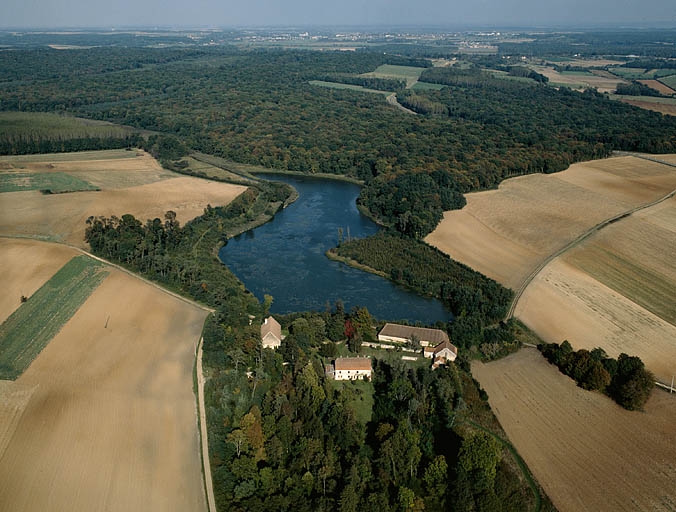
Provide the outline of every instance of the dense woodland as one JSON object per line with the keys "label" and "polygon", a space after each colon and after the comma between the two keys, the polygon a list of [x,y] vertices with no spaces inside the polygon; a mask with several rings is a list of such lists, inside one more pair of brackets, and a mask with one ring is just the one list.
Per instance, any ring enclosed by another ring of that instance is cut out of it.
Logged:
{"label": "dense woodland", "polygon": [[590,351],[583,349],[575,351],[567,340],[559,344],[540,344],[538,348],[549,362],[555,365],[565,374],[575,380],[580,387],[589,390],[597,390],[605,393],[624,408],[631,410],[641,409],[649,397],[654,386],[655,378],[653,374],[645,368],[644,364],[640,358],[622,353],[615,359],[608,356],[602,348],[596,348]]}
{"label": "dense woodland", "polygon": [[[0,52],[0,110],[66,112],[178,136],[188,148],[234,161],[296,171],[335,173],[359,178],[365,182],[362,204],[386,224],[410,226],[401,216],[422,217],[412,201],[404,212],[401,205],[382,206],[400,185],[391,183],[401,175],[445,173],[444,188],[462,192],[495,186],[504,178],[516,174],[559,171],[575,161],[607,156],[614,149],[669,153],[676,148],[676,119],[613,101],[593,92],[581,93],[553,89],[528,78],[500,79],[481,69],[456,70],[429,68],[423,74],[423,80],[448,85],[439,91],[421,91],[403,97],[404,103],[423,115],[407,115],[387,104],[380,95],[313,87],[308,81],[371,72],[381,63],[415,65],[417,60],[374,52],[320,52],[265,50],[243,51],[231,46],[208,48],[166,49],[100,48],[62,52],[47,49]],[[422,236],[434,227],[437,212],[429,219],[423,219],[419,229],[402,231],[409,235]]]}
{"label": "dense woodland", "polygon": [[419,241],[412,241],[402,237],[382,232],[372,237],[342,242],[334,251],[338,256],[351,259],[383,273],[395,282],[403,285],[421,294],[437,298],[453,312],[455,319],[448,327],[450,336],[454,343],[464,348],[484,343],[484,328],[497,324],[504,318],[513,294],[498,283],[469,268],[453,260],[438,250]]}

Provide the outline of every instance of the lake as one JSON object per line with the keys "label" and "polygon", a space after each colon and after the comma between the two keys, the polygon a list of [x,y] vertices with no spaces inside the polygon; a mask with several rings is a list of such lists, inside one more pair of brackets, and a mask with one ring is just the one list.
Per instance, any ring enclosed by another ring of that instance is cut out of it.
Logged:
{"label": "lake", "polygon": [[358,211],[355,202],[360,190],[359,185],[334,180],[270,174],[258,177],[288,183],[298,191],[299,197],[295,202],[277,214],[272,221],[232,239],[220,250],[219,257],[261,301],[265,293],[274,297],[271,313],[285,313],[309,310],[324,310],[328,304],[332,305],[340,298],[348,311],[354,305],[365,306],[373,316],[379,319],[419,321],[428,324],[438,321],[449,321],[453,316],[438,300],[421,297],[385,279],[328,259],[324,252],[338,244],[340,229],[344,237],[363,238],[374,234],[381,228]]}

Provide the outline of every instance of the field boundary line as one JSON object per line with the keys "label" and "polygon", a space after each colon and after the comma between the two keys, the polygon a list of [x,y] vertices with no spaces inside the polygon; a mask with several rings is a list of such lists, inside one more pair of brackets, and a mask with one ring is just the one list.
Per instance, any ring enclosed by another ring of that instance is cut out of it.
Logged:
{"label": "field boundary line", "polygon": [[[590,228],[540,262],[536,268],[529,274],[519,287],[515,294],[506,316],[504,320],[509,320],[514,317],[514,313],[519,300],[528,286],[539,273],[551,262],[569,250],[578,245],[593,234],[599,231],[608,225],[618,221],[639,211],[649,208],[665,201],[676,195],[676,189],[663,197],[651,202],[634,208],[616,215],[601,222]],[[670,164],[663,162],[657,162],[675,167],[676,164]]]}
{"label": "field boundary line", "polygon": [[66,243],[41,239],[36,237],[26,236],[22,236],[0,235],[0,238],[10,239],[33,240],[65,246],[75,250],[80,253],[125,273],[150,285],[166,294],[178,299],[186,303],[199,308],[213,314],[215,310],[188,298],[176,292],[170,290],[134,272],[119,265],[97,256],[79,247]]}
{"label": "field boundary line", "polygon": [[203,372],[202,355],[203,337],[201,337],[198,346],[196,357],[196,364],[198,399],[198,411],[200,430],[201,452],[201,456],[203,468],[203,475],[207,499],[207,503],[209,512],[217,512],[213,488],[213,483],[210,464],[206,415],[204,392],[204,387],[205,381]]}

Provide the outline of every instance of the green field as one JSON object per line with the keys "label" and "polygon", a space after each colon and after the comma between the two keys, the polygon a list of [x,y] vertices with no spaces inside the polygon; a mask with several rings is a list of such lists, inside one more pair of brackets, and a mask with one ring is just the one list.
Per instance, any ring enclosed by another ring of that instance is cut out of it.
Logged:
{"label": "green field", "polygon": [[55,162],[72,161],[105,160],[112,160],[138,157],[136,151],[129,151],[125,149],[110,149],[108,150],[98,150],[60,153],[51,153],[20,155],[4,155],[0,156],[0,162],[7,162],[18,168],[23,163]]}
{"label": "green field", "polygon": [[675,75],[666,76],[659,79],[659,81],[671,88],[676,90],[676,74],[673,74]]}
{"label": "green field", "polygon": [[383,91],[372,89],[366,88],[362,86],[349,84],[345,84],[337,82],[332,82],[316,80],[313,80],[309,82],[312,85],[335,89],[351,90],[355,91],[388,95],[392,93],[389,91]]}
{"label": "green field", "polygon": [[20,376],[66,323],[77,311],[108,274],[103,264],[86,256],[78,256],[72,259],[0,325],[0,379],[15,379]]}
{"label": "green field", "polygon": [[378,66],[374,72],[365,73],[359,76],[367,77],[391,79],[405,80],[408,88],[412,87],[417,81],[425,68],[418,67],[385,64]]}
{"label": "green field", "polygon": [[447,86],[444,85],[418,81],[412,86],[412,90],[416,91],[433,90],[440,90]]}
{"label": "green field", "polygon": [[111,138],[125,137],[131,133],[131,129],[99,121],[95,121],[49,113],[9,112],[0,112],[0,139],[11,138],[43,138],[60,140],[67,139],[74,139],[90,137]]}
{"label": "green field", "polygon": [[371,420],[372,410],[374,402],[373,395],[374,391],[372,383],[361,380],[347,381],[336,381],[332,380],[330,381],[334,388],[351,394],[351,398],[348,403],[352,408],[358,421],[365,425]]}
{"label": "green field", "polygon": [[93,191],[100,190],[99,188],[86,181],[62,172],[42,173],[6,172],[0,172],[0,193],[7,192],[25,191],[34,190],[49,191],[49,193],[62,193],[80,191]]}

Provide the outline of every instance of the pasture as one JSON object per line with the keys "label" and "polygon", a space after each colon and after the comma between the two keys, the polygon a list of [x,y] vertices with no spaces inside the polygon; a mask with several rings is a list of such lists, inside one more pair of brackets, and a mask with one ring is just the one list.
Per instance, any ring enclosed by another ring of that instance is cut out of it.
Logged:
{"label": "pasture", "polygon": [[659,81],[672,89],[676,90],[676,72],[675,70],[674,74],[668,76],[662,77],[661,77]]}
{"label": "pasture", "polygon": [[472,373],[488,394],[490,405],[513,444],[556,507],[560,512],[597,511],[632,511],[636,510],[671,511],[676,503],[676,441],[676,396],[659,390],[654,390],[643,412],[631,412],[623,409],[602,394],[583,390],[542,357],[536,349],[524,349],[505,358],[485,365],[477,361],[472,364]]}
{"label": "pasture", "polygon": [[[144,510],[170,511],[205,510],[206,506],[201,470],[193,380],[194,358],[206,312],[119,270],[96,263],[98,275],[109,274],[71,317],[21,376],[14,382],[0,381],[0,508],[11,510],[69,510],[74,511],[107,510],[115,511]],[[56,248],[59,258],[78,255],[74,249],[28,240],[3,240],[0,245],[3,256],[11,254],[9,272],[0,273],[0,287],[15,289],[18,285],[15,270],[24,265],[39,270],[43,264],[50,265]],[[46,313],[38,311],[31,321],[38,326],[44,323]],[[17,312],[32,302],[38,307],[38,291]],[[53,302],[58,306],[75,301],[69,298]],[[72,260],[81,263],[89,258],[80,256]],[[30,255],[23,262],[18,258],[21,254]]]}
{"label": "pasture", "polygon": [[84,234],[88,216],[120,216],[128,212],[143,221],[156,217],[162,218],[167,210],[175,211],[180,222],[184,223],[202,214],[207,205],[222,206],[227,204],[244,191],[246,187],[184,176],[166,171],[149,155],[143,152],[121,152],[113,153],[105,152],[108,158],[99,158],[98,152],[90,152],[86,155],[74,155],[72,160],[67,160],[60,154],[51,159],[46,155],[38,155],[35,160],[24,157],[0,157],[0,176],[13,173],[18,166],[23,173],[63,173],[85,181],[101,189],[100,191],[73,192],[66,194],[44,195],[37,191],[4,192],[0,194],[0,207],[4,213],[0,220],[0,235],[34,236],[84,247]]}
{"label": "pasture", "polygon": [[418,80],[425,68],[418,67],[382,64],[372,72],[365,73],[359,76],[368,77],[402,80],[406,80],[407,88],[411,88]]}
{"label": "pasture", "polygon": [[15,379],[24,371],[99,285],[107,275],[101,263],[84,255],[73,258],[58,271],[24,303],[7,318],[0,326],[0,379]]}

